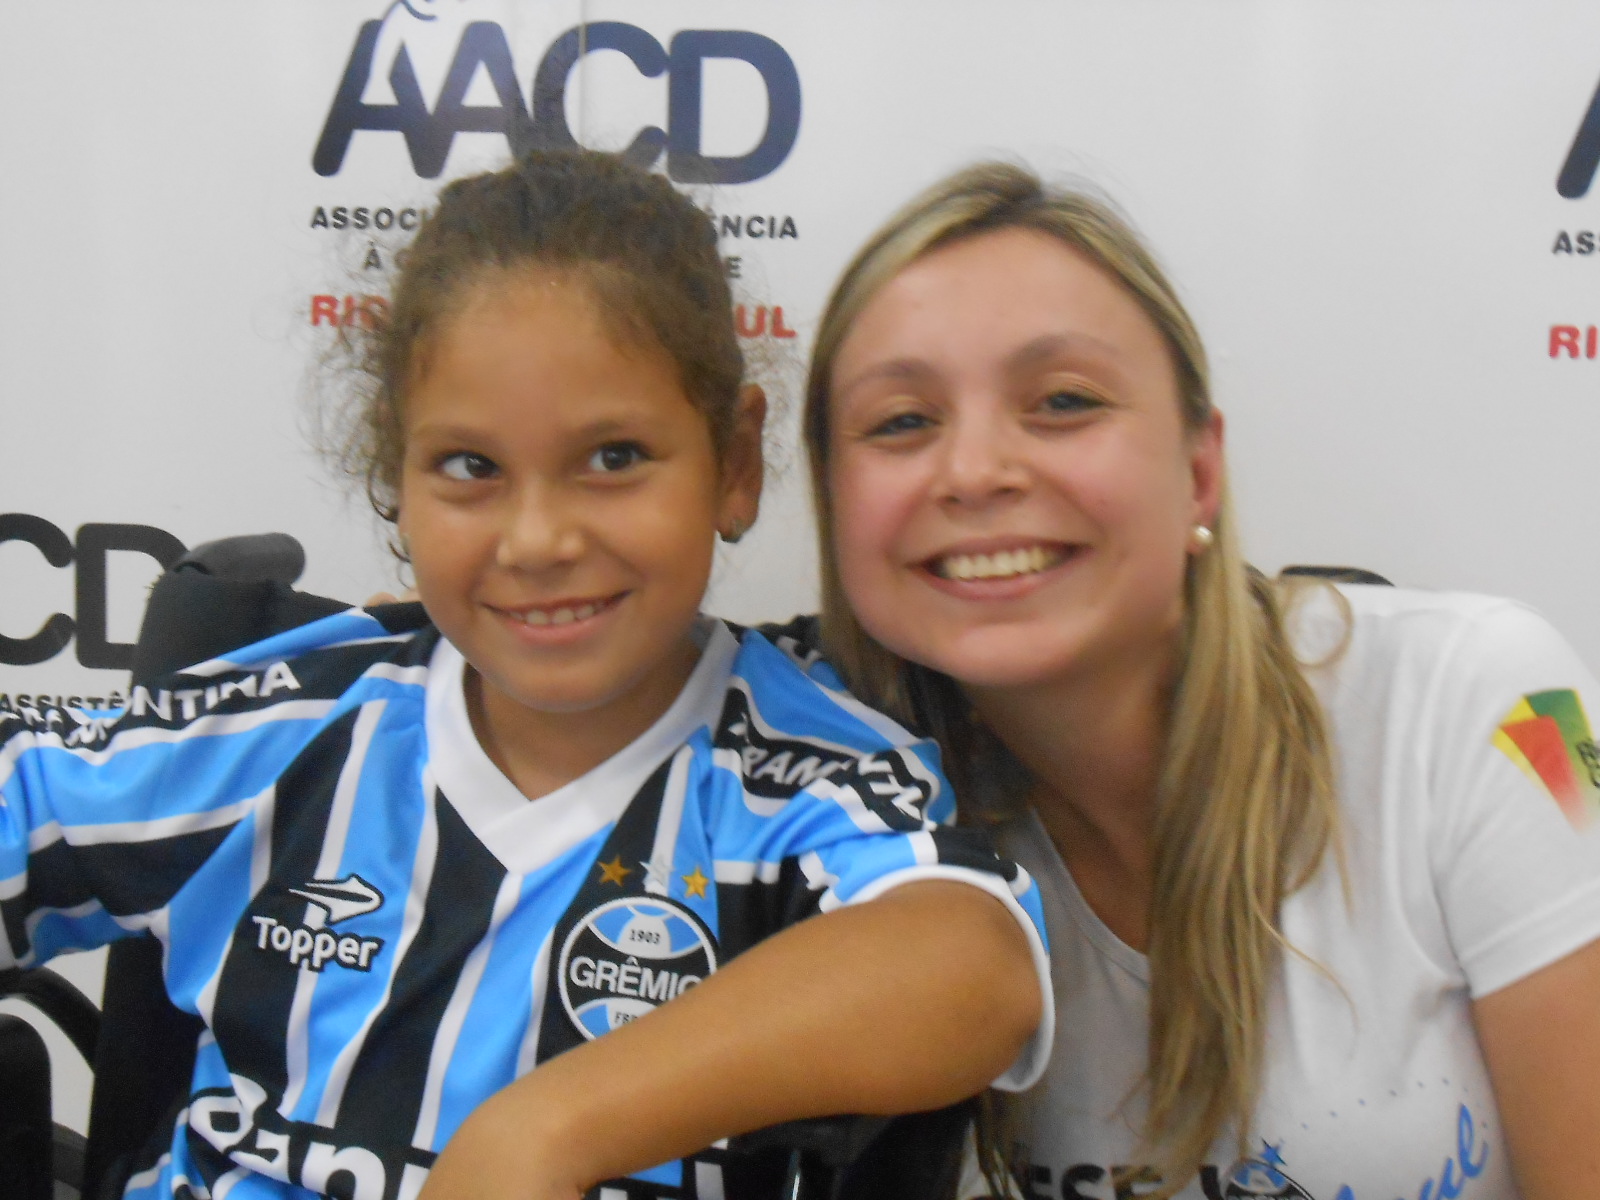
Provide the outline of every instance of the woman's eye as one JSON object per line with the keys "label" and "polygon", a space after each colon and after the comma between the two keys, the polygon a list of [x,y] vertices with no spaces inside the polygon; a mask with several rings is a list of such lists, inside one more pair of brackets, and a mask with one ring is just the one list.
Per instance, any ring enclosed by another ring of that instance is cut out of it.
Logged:
{"label": "woman's eye", "polygon": [[1104,400],[1081,390],[1062,389],[1047,394],[1041,402],[1041,408],[1051,414],[1077,414],[1104,407]]}
{"label": "woman's eye", "polygon": [[905,411],[893,415],[871,427],[867,436],[874,437],[888,437],[915,432],[926,428],[932,423],[930,418],[922,413],[914,411]]}
{"label": "woman's eye", "polygon": [[588,460],[587,466],[589,470],[599,473],[617,473],[646,460],[648,456],[642,446],[633,442],[607,443],[595,450]]}
{"label": "woman's eye", "polygon": [[482,480],[492,477],[498,470],[497,465],[491,459],[479,454],[463,452],[449,455],[441,460],[438,468],[441,474],[453,480],[464,481]]}

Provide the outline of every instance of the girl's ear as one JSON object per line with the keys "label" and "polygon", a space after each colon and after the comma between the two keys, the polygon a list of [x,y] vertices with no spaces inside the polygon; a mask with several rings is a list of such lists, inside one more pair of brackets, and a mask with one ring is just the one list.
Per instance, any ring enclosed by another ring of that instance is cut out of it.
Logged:
{"label": "girl's ear", "polygon": [[754,523],[758,514],[764,474],[763,437],[766,412],[766,398],[760,386],[749,384],[740,389],[731,430],[722,465],[718,529],[724,540],[735,541]]}
{"label": "girl's ear", "polygon": [[1224,417],[1213,407],[1203,427],[1191,435],[1188,454],[1193,494],[1192,524],[1210,527],[1214,525],[1222,498],[1224,455]]}

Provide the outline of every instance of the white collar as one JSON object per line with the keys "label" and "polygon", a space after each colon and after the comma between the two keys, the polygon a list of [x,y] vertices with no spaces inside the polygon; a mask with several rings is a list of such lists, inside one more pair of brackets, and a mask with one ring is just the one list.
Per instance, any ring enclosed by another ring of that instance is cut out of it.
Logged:
{"label": "white collar", "polygon": [[668,710],[638,738],[590,771],[537,800],[529,801],[486,755],[472,728],[464,697],[464,658],[448,640],[441,637],[431,659],[426,694],[426,732],[432,778],[477,838],[511,871],[526,874],[539,868],[617,820],[650,775],[699,728],[716,724],[739,642],[721,621],[703,617],[696,633],[705,635],[703,651],[687,682]]}

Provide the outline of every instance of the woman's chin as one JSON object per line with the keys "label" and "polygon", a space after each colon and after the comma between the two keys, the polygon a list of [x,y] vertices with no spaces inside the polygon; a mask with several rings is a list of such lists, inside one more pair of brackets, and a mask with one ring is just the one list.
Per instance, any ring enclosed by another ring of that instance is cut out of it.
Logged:
{"label": "woman's chin", "polygon": [[903,657],[946,675],[964,687],[980,689],[1025,689],[1048,685],[1071,673],[1078,656],[1072,647],[1047,645],[1036,636],[1018,632],[986,630],[980,634],[963,637],[930,639],[897,639],[902,645],[885,644]]}

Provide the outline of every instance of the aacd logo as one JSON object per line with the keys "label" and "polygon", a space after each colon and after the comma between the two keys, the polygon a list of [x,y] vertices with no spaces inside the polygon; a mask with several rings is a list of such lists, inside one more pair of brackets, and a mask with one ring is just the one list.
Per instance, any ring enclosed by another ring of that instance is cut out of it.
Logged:
{"label": "aacd logo", "polygon": [[[457,132],[505,133],[513,150],[570,148],[578,145],[564,115],[568,77],[583,56],[598,50],[620,51],[644,77],[668,76],[666,129],[648,125],[636,134],[623,156],[637,166],[652,167],[665,150],[668,175],[677,182],[735,184],[768,176],[786,160],[798,136],[801,106],[799,77],[792,59],[776,41],[754,32],[731,30],[685,30],[674,35],[667,47],[638,26],[614,21],[597,21],[565,31],[547,48],[533,77],[531,116],[504,31],[495,22],[477,21],[464,26],[439,93],[431,107],[424,98],[406,38],[441,33],[427,24],[434,16],[397,0],[382,19],[367,21],[360,29],[313,156],[313,168],[321,176],[338,174],[356,131],[389,131],[402,133],[417,176],[435,179],[442,171]],[[760,140],[749,152],[736,156],[711,156],[702,152],[702,78],[706,59],[738,59],[758,71],[767,94],[767,124]],[[478,78],[487,78],[497,102],[467,104],[468,92]]]}
{"label": "aacd logo", "polygon": [[1569,199],[1580,199],[1589,191],[1600,163],[1600,89],[1597,89],[1583,118],[1558,177],[1557,188],[1559,195]]}
{"label": "aacd logo", "polygon": [[25,513],[0,513],[0,544],[13,541],[30,543],[53,568],[75,567],[75,617],[60,612],[49,615],[30,637],[0,636],[0,665],[29,666],[48,661],[62,651],[76,634],[78,662],[89,668],[127,670],[133,665],[134,645],[108,641],[108,589],[107,556],[112,551],[135,552],[151,557],[167,569],[185,553],[186,546],[169,532],[145,525],[92,523],[79,526],[74,539],[45,518]]}

